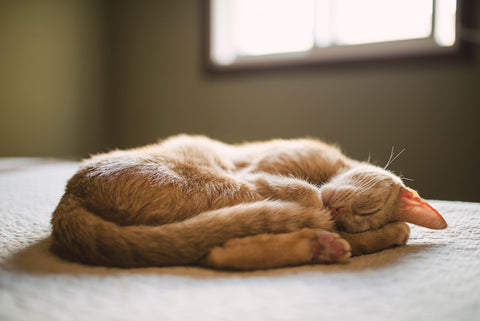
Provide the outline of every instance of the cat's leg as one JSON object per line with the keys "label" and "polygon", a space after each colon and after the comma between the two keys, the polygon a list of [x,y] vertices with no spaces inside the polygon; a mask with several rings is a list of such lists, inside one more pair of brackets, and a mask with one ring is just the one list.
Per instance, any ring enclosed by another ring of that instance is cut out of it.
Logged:
{"label": "cat's leg", "polygon": [[261,174],[251,174],[244,177],[248,182],[252,183],[255,187],[256,192],[265,198],[299,203],[305,207],[323,208],[323,203],[320,195],[320,191],[318,187],[303,180],[292,177],[288,177],[279,175],[272,175],[263,173]]}
{"label": "cat's leg", "polygon": [[351,246],[352,255],[356,256],[359,255],[372,253],[380,251],[384,249],[399,245],[404,245],[408,240],[410,232],[409,226],[403,222],[396,222],[388,224],[381,228],[376,230],[369,230],[364,232],[351,234],[353,233],[340,232],[339,234],[348,241]]}
{"label": "cat's leg", "polygon": [[306,228],[301,230],[288,233],[278,234],[263,234],[241,238],[237,238],[231,239],[221,246],[214,247],[199,263],[204,266],[223,269],[249,270],[254,269],[264,269],[307,264],[330,263],[340,262],[345,260],[351,255],[349,243],[336,234],[320,229],[310,229]]}

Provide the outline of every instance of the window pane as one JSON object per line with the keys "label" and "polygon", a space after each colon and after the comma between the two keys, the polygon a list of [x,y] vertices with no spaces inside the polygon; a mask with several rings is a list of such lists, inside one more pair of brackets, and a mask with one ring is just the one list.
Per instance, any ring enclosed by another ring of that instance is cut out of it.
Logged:
{"label": "window pane", "polygon": [[[214,65],[220,68],[231,66],[251,66],[265,64],[275,65],[295,61],[340,61],[344,59],[367,59],[371,57],[381,57],[432,52],[453,52],[456,48],[456,0],[210,0],[211,7],[210,28],[210,58]],[[264,56],[281,53],[300,53],[274,56]],[[375,46],[361,44],[382,43]],[[415,41],[394,42],[410,39]],[[358,45],[351,48],[348,45]]]}
{"label": "window pane", "polygon": [[333,0],[316,0],[316,6],[315,10],[316,14],[315,21],[315,42],[318,47],[326,47],[330,46],[334,43],[332,26],[333,27],[331,14],[334,7],[331,3]]}
{"label": "window pane", "polygon": [[234,38],[236,47],[240,55],[257,55],[290,52],[309,50],[313,45],[314,13],[314,0],[235,0],[233,7]]}
{"label": "window pane", "polygon": [[433,0],[334,0],[330,2],[333,7],[334,37],[336,44],[348,45],[408,39],[423,38],[431,36],[432,24]]}
{"label": "window pane", "polygon": [[436,42],[441,46],[450,46],[454,45],[456,37],[455,34],[456,12],[456,0],[436,0],[436,6],[435,29],[435,33],[434,37]]}

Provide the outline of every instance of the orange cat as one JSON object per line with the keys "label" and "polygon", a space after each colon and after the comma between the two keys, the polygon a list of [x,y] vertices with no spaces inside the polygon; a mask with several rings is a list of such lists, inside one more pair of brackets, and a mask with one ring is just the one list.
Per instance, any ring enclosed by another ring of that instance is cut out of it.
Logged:
{"label": "orange cat", "polygon": [[52,217],[52,251],[63,257],[88,264],[127,267],[198,264],[217,268],[256,269],[315,263],[329,263],[343,261],[350,256],[374,252],[396,245],[405,244],[409,236],[409,227],[403,221],[435,229],[445,228],[446,224],[442,217],[412,190],[404,186],[400,178],[386,170],[347,158],[336,148],[315,139],[277,140],[237,145],[229,145],[200,136],[179,135],[157,144],[125,151],[116,151],[95,156],[83,162],[80,168],[67,184],[66,191]]}

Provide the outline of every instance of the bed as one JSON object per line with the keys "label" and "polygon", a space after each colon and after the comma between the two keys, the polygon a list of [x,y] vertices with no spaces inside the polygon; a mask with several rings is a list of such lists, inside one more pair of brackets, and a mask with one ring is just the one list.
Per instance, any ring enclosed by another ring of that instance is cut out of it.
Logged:
{"label": "bed", "polygon": [[412,226],[411,238],[407,246],[398,247],[370,255],[352,258],[348,263],[335,265],[315,265],[250,272],[217,271],[194,267],[123,269],[86,266],[61,260],[49,252],[50,217],[63,192],[66,181],[76,170],[78,163],[51,159],[9,159],[0,159],[0,320],[250,320],[391,320],[480,320],[480,204],[474,203],[432,200],[431,204],[443,215],[449,224],[449,229],[438,231]]}

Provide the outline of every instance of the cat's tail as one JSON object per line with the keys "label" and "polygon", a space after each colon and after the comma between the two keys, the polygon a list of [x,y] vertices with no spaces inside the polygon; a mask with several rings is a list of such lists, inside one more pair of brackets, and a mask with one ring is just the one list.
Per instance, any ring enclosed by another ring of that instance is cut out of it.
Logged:
{"label": "cat's tail", "polygon": [[109,266],[128,267],[183,265],[195,263],[208,253],[211,248],[225,243],[228,239],[265,233],[280,233],[293,231],[305,227],[320,228],[331,230],[333,225],[328,210],[302,207],[296,203],[277,201],[263,201],[237,205],[205,212],[185,221],[158,226],[137,225],[133,226],[121,226],[101,218],[83,206],[80,200],[68,194],[63,197],[52,216],[52,251],[64,258],[89,264]]}

